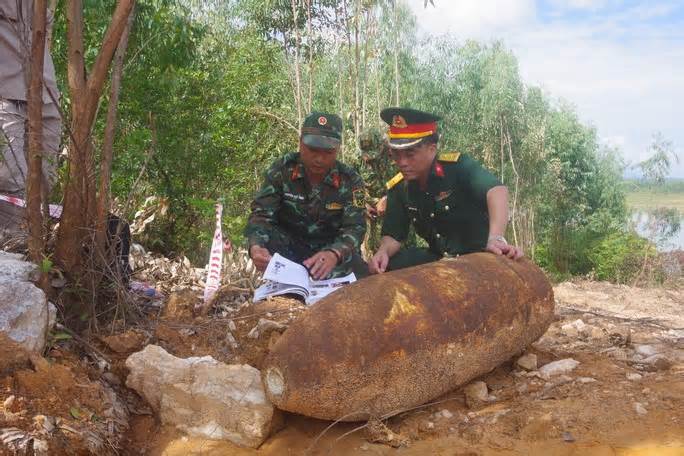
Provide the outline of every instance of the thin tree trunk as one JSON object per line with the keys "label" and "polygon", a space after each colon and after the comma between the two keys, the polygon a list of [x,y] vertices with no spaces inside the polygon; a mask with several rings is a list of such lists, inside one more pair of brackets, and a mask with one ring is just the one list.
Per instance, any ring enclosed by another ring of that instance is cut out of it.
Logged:
{"label": "thin tree trunk", "polygon": [[360,118],[361,106],[359,80],[360,80],[360,47],[359,43],[360,21],[360,0],[356,0],[354,10],[354,92],[355,102],[354,117],[355,123],[354,140],[354,144],[358,144],[358,138],[360,131]]}
{"label": "thin tree trunk", "polygon": [[311,0],[306,0],[307,12],[307,33],[308,37],[309,57],[309,81],[308,79],[309,86],[309,90],[307,104],[307,112],[311,112],[312,108],[313,100],[313,93],[314,71],[313,48],[313,39],[311,19]]}
{"label": "thin tree trunk", "polygon": [[513,157],[511,136],[509,128],[505,116],[501,116],[506,129],[506,133],[508,149],[508,153],[513,173],[515,177],[514,190],[513,204],[512,217],[511,215],[512,223],[512,227],[515,245],[519,245],[516,225],[517,223],[517,207],[519,187],[519,176]]}
{"label": "thin tree trunk", "polygon": [[111,77],[110,97],[106,121],[100,167],[100,182],[97,205],[96,238],[96,247],[98,251],[103,253],[102,258],[106,258],[105,251],[107,228],[107,216],[109,212],[111,171],[113,158],[113,146],[116,129],[117,112],[123,69],[123,63],[128,44],[128,40],[134,17],[134,11],[131,11],[115,53]]}
{"label": "thin tree trunk", "polygon": [[41,211],[42,201],[42,168],[43,140],[42,103],[43,78],[46,30],[47,5],[45,0],[34,0],[33,9],[31,40],[31,51],[29,73],[29,81],[27,98],[28,104],[28,152],[27,201],[27,210],[29,230],[28,247],[31,260],[38,263],[42,260],[44,249],[44,234],[43,219]]}
{"label": "thin tree trunk", "polygon": [[69,149],[69,172],[64,195],[64,207],[55,252],[56,259],[68,273],[74,273],[81,266],[83,260],[81,247],[94,220],[95,201],[91,179],[94,168],[90,135],[98,102],[105,82],[110,64],[134,4],[134,0],[119,0],[103,40],[101,48],[88,78],[86,79],[83,47],[83,14],[82,0],[69,0],[67,4],[68,74],[72,114],[72,133]]}
{"label": "thin tree trunk", "polygon": [[[400,106],[400,86],[399,63],[398,59],[399,53],[399,47],[394,45],[394,61],[395,83],[395,106]],[[393,29],[395,32],[395,43],[399,42],[398,41],[397,8],[396,2],[393,2]]]}
{"label": "thin tree trunk", "polygon": [[300,59],[300,36],[298,24],[298,0],[291,0],[291,4],[293,15],[293,23],[295,35],[294,63],[295,67],[295,101],[297,109],[298,119],[298,124],[301,125],[302,121],[302,101],[301,82]]}

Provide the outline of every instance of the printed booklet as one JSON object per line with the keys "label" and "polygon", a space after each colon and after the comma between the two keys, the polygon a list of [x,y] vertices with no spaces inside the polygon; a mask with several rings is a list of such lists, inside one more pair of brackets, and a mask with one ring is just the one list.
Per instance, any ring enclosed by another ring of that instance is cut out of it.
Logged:
{"label": "printed booklet", "polygon": [[357,281],[354,273],[338,278],[317,281],[310,278],[308,270],[303,266],[275,253],[269,263],[263,276],[265,283],[255,290],[253,301],[256,302],[272,296],[294,293],[304,297],[306,305],[310,305],[345,285]]}

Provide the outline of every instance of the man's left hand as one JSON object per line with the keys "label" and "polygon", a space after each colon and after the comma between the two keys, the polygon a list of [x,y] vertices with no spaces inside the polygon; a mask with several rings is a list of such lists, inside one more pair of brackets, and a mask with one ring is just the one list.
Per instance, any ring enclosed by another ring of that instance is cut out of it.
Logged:
{"label": "man's left hand", "polygon": [[501,240],[495,239],[489,240],[489,241],[485,250],[492,253],[499,255],[505,255],[509,258],[516,260],[520,258],[524,255],[522,249],[515,246],[509,244]]}
{"label": "man's left hand", "polygon": [[337,265],[337,256],[331,250],[325,250],[317,253],[305,260],[302,263],[308,270],[313,279],[318,280],[326,279]]}

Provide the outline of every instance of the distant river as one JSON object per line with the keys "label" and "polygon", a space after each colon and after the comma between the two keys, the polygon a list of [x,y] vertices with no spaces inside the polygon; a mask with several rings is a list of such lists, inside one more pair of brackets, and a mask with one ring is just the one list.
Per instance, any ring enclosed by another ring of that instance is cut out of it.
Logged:
{"label": "distant river", "polygon": [[642,236],[658,244],[658,249],[661,251],[684,250],[684,213],[680,213],[680,228],[674,235],[664,240],[659,238],[660,234],[654,232],[653,223],[653,217],[649,211],[643,210],[634,210],[632,214],[631,220],[635,227],[637,232]]}

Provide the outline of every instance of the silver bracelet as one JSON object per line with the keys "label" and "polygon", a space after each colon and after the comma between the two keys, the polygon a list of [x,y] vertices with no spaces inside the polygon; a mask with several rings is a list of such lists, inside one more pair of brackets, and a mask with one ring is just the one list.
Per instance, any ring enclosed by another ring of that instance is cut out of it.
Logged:
{"label": "silver bracelet", "polygon": [[488,238],[488,242],[495,240],[498,241],[508,244],[508,243],[505,238],[501,235],[496,235],[492,236],[489,236]]}

